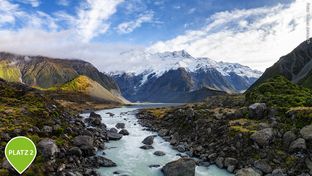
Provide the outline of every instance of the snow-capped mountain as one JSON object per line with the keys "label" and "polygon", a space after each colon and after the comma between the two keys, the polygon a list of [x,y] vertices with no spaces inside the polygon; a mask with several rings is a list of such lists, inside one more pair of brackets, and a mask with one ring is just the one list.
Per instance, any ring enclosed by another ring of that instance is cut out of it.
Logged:
{"label": "snow-capped mountain", "polygon": [[218,62],[208,58],[195,58],[185,51],[181,51],[158,53],[152,53],[137,51],[133,51],[121,53],[125,58],[126,56],[130,60],[142,60],[143,63],[135,67],[130,68],[126,71],[118,71],[111,73],[111,74],[118,84],[123,95],[128,99],[134,101],[172,102],[183,101],[180,97],[184,94],[200,90],[204,88],[213,91],[224,91],[230,93],[235,93],[244,91],[261,76],[262,72],[250,68],[236,63]]}

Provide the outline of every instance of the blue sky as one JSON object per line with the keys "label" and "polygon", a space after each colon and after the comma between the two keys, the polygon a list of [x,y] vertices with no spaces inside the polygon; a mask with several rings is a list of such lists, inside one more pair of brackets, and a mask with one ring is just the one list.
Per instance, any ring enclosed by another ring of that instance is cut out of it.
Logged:
{"label": "blue sky", "polygon": [[[149,44],[161,40],[167,40],[183,33],[187,30],[198,29],[209,22],[208,18],[214,13],[222,11],[229,11],[235,9],[248,9],[266,6],[267,7],[273,6],[279,3],[287,4],[293,1],[289,0],[234,0],[205,0],[207,1],[199,0],[126,0],[116,5],[116,12],[112,14],[107,22],[110,23],[110,27],[105,33],[92,37],[90,40],[108,43],[113,42],[125,42],[137,44]],[[61,12],[73,16],[77,16],[77,10],[83,6],[87,6],[85,0],[11,0],[10,2],[19,5],[21,9],[29,13],[34,13],[38,11],[44,12],[54,18]],[[144,21],[137,27],[127,32],[121,32],[117,26],[123,23],[136,20],[141,16],[147,16],[151,17]],[[71,27],[63,21],[58,21],[57,24],[60,28],[59,30]],[[17,20],[14,27],[10,26],[13,29],[23,28],[23,24]]]}
{"label": "blue sky", "polygon": [[[159,52],[180,50],[184,49],[195,57],[208,57],[218,61],[237,62],[262,70],[274,63],[279,57],[285,54],[305,39],[304,21],[306,4],[310,0],[0,0],[0,35],[5,37],[0,38],[0,50],[33,55],[43,55],[66,58],[84,58],[97,65],[103,70],[115,70],[121,63],[125,63],[125,58],[121,58],[120,53],[129,50],[142,50],[150,52]],[[29,46],[29,42],[34,44]],[[110,69],[104,67],[108,65]]]}

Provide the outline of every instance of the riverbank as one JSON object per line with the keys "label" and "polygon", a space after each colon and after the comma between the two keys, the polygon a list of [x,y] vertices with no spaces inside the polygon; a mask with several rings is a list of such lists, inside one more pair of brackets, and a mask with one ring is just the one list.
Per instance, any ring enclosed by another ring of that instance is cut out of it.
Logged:
{"label": "riverbank", "polygon": [[[96,155],[106,157],[116,163],[116,167],[102,167],[97,170],[101,175],[114,176],[120,175],[139,176],[143,176],[147,175],[152,176],[163,176],[162,168],[168,163],[184,157],[183,153],[173,149],[168,142],[164,141],[157,133],[146,130],[146,128],[140,125],[136,116],[137,111],[147,108],[166,107],[164,106],[177,105],[175,104],[136,104],[138,105],[125,107],[103,110],[95,112],[102,116],[102,120],[105,124],[109,132],[117,132],[125,134],[125,129],[128,133],[119,140],[110,141],[105,143],[105,150],[99,150]],[[201,166],[197,166],[195,170],[195,165],[190,167],[197,176],[228,176],[225,170],[219,169],[213,166],[208,168]],[[144,139],[150,136],[153,136],[153,142],[149,143],[148,148],[142,149],[146,145],[142,143]],[[90,115],[88,114],[82,114],[82,116],[87,117]]]}
{"label": "riverbank", "polygon": [[235,173],[241,176],[254,175],[258,176],[267,174],[278,175],[294,175],[307,174],[311,173],[312,167],[309,152],[311,148],[310,138],[306,136],[312,132],[310,125],[311,120],[305,119],[312,110],[308,108],[299,108],[290,110],[269,108],[265,104],[257,103],[247,107],[245,106],[243,97],[225,97],[212,98],[209,102],[196,104],[192,104],[175,108],[158,108],[143,110],[138,113],[137,117],[142,125],[153,131],[157,132],[176,149],[191,157],[197,157],[204,163],[214,164],[223,169],[227,169],[231,173]]}
{"label": "riverbank", "polygon": [[0,175],[19,175],[10,165],[4,156],[4,148],[9,140],[17,136],[25,136],[31,139],[36,145],[38,151],[37,156],[32,164],[25,172],[26,175],[34,175],[38,176],[53,175],[98,175],[96,168],[111,164],[110,160],[96,155],[96,151],[100,149],[104,149],[104,143],[109,141],[105,125],[101,123],[101,118],[94,113],[91,113],[89,118],[85,119],[73,111],[64,107],[43,91],[38,90],[19,83],[10,83],[0,79],[0,122],[1,126],[0,131],[1,135],[0,156],[1,165],[0,166]]}

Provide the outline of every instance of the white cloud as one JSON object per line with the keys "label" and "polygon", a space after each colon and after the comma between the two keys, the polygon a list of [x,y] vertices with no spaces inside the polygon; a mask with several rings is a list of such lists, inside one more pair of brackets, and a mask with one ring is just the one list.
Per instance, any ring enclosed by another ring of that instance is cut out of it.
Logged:
{"label": "white cloud", "polygon": [[57,0],[57,4],[63,6],[68,6],[70,4],[70,0]]}
{"label": "white cloud", "polygon": [[119,33],[123,33],[123,34],[127,33],[131,33],[133,31],[137,28],[142,27],[140,26],[144,23],[151,22],[153,19],[154,13],[152,12],[148,12],[146,13],[141,15],[135,20],[127,22],[122,22],[124,23],[119,24],[117,28]]}
{"label": "white cloud", "polygon": [[192,55],[199,57],[205,56],[219,61],[236,62],[250,66],[257,69],[263,70],[271,65],[278,60],[281,56],[286,54],[296,47],[300,43],[305,40],[306,10],[306,0],[297,0],[288,6],[278,5],[274,7],[267,7],[245,10],[236,10],[217,13],[209,18],[206,26],[199,30],[188,31],[184,34],[176,37],[170,40],[156,42],[147,50],[155,52],[172,51],[185,49]]}
{"label": "white cloud", "polygon": [[136,61],[132,63],[131,60],[128,64],[124,64],[128,58],[123,57],[120,53],[125,51],[132,50],[143,50],[143,47],[134,45],[122,44],[123,43],[113,45],[109,44],[95,43],[87,43],[82,41],[76,36],[74,31],[68,30],[64,30],[59,32],[55,31],[51,31],[49,32],[38,29],[26,28],[19,31],[0,30],[0,51],[12,52],[13,53],[27,55],[40,55],[52,57],[72,59],[74,58],[81,59],[85,60],[91,63],[102,71],[106,71],[108,72],[121,69],[124,70],[128,68],[136,65],[140,63],[140,60]]}
{"label": "white cloud", "polygon": [[17,0],[22,3],[31,5],[33,7],[38,7],[40,4],[40,0]]}
{"label": "white cloud", "polygon": [[1,0],[0,3],[0,26],[4,24],[10,24],[15,23],[16,15],[22,13],[19,10],[19,6],[15,4],[10,3],[8,0]]}
{"label": "white cloud", "polygon": [[77,23],[78,33],[82,36],[84,41],[88,41],[97,36],[106,32],[110,26],[108,19],[116,12],[117,8],[118,5],[124,1],[122,0],[86,0],[86,3],[83,3],[78,11],[78,18],[76,22]]}

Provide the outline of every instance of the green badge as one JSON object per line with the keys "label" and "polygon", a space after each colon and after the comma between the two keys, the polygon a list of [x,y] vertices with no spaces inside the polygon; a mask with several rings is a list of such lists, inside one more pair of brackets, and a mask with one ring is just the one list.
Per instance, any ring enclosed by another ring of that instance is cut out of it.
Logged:
{"label": "green badge", "polygon": [[34,160],[36,156],[37,152],[35,144],[28,138],[23,136],[19,136],[10,140],[7,144],[5,148],[5,156],[6,158],[15,170],[20,174],[22,174],[31,164]]}

